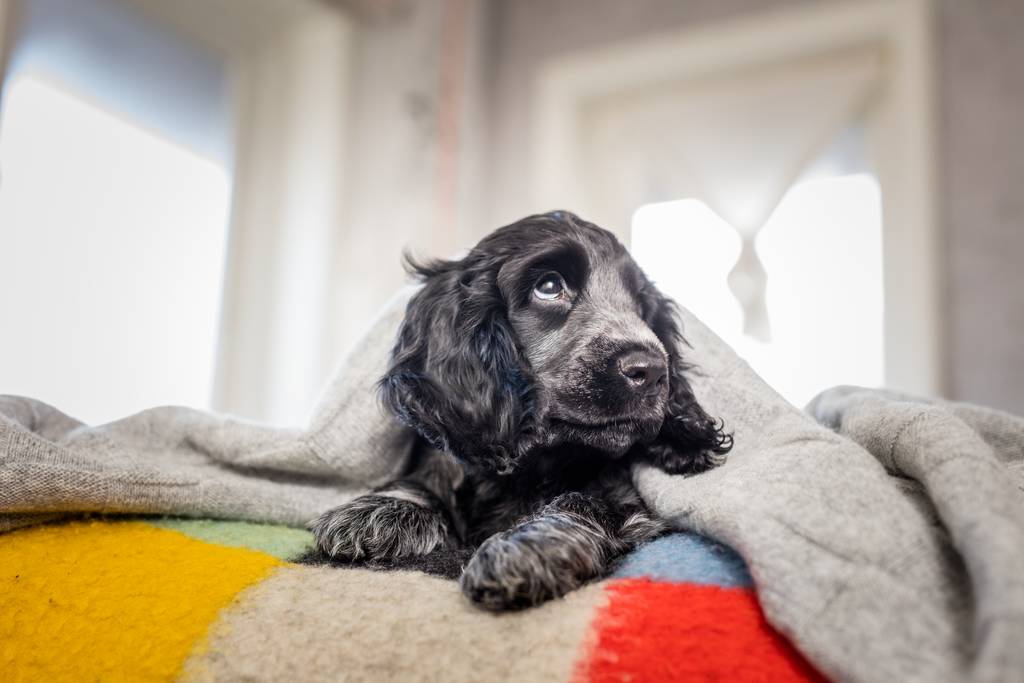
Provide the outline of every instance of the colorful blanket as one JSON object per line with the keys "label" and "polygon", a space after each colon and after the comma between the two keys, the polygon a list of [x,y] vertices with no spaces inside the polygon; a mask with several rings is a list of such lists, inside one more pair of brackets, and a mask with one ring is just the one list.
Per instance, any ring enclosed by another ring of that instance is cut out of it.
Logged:
{"label": "colorful blanket", "polygon": [[794,649],[768,625],[757,603],[744,562],[728,548],[695,534],[677,533],[654,541],[626,557],[612,577],[542,607],[520,613],[496,615],[476,609],[461,596],[454,581],[409,571],[386,572],[295,564],[312,543],[306,531],[279,526],[205,520],[144,518],[130,521],[85,520],[24,529],[0,536],[0,679],[8,682],[219,680],[362,681],[401,680],[449,681],[809,681],[819,677]]}

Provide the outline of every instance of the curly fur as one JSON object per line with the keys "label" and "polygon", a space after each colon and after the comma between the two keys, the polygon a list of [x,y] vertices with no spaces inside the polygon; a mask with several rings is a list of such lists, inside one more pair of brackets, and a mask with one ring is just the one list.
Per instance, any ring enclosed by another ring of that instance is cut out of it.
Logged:
{"label": "curly fur", "polygon": [[326,513],[312,523],[311,529],[324,551],[331,557],[351,561],[370,560],[428,554],[438,548],[452,545],[448,521],[438,498],[425,490],[404,485],[376,494],[361,496],[349,503]]}
{"label": "curly fur", "polygon": [[[380,391],[386,407],[424,439],[407,474],[399,481],[324,514],[312,527],[321,552],[342,562],[435,554],[440,549],[476,549],[459,579],[465,595],[483,608],[498,610],[530,606],[561,595],[606,572],[619,555],[664,531],[664,524],[650,516],[631,483],[630,464],[642,460],[673,474],[695,474],[718,465],[731,446],[732,438],[697,402],[685,375],[692,369],[683,358],[684,343],[673,304],[655,288],[612,234],[565,211],[529,217],[493,232],[462,259],[409,265],[425,285],[410,302]],[[556,297],[537,288],[554,277]]]}

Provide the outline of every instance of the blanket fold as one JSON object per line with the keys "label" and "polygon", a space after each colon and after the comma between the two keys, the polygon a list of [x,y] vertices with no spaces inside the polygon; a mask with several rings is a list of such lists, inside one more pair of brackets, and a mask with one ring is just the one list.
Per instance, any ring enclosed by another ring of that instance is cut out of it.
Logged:
{"label": "blanket fold", "polygon": [[720,416],[734,432],[735,446],[723,466],[699,476],[682,479],[645,466],[636,470],[635,482],[651,509],[678,527],[709,535],[733,547],[747,561],[768,620],[793,641],[822,672],[841,681],[1018,681],[1024,673],[1020,643],[1024,637],[1024,597],[1020,593],[1024,524],[1021,467],[1024,462],[1024,420],[976,406],[922,402],[892,393],[840,388],[824,392],[802,413],[778,396],[712,332],[684,310],[684,327],[702,374],[692,381],[697,398],[712,415]]}
{"label": "blanket fold", "polygon": [[968,672],[973,680],[999,680],[1010,671],[1024,676],[1024,651],[1018,646],[1024,639],[1024,499],[1021,495],[1021,480],[1013,481],[1006,464],[1024,462],[1024,420],[995,410],[960,404],[927,401],[890,392],[839,386],[819,396],[807,410],[868,450],[890,473],[911,478],[922,486],[913,494],[929,501],[964,566],[969,584],[959,588],[972,597],[970,613],[964,615],[964,621],[974,623]]}
{"label": "blanket fold", "polygon": [[[773,391],[726,345],[684,309],[682,322],[698,372],[692,382],[699,401],[734,433],[735,447],[723,466],[696,477],[671,476],[649,467],[637,467],[633,478],[649,507],[677,527],[711,536],[735,548],[747,563],[766,617],[824,674],[843,681],[1020,681],[1024,667],[1024,537],[1024,420],[997,411],[846,387],[825,392],[801,412]],[[175,514],[302,525],[321,512],[397,475],[405,465],[413,436],[380,408],[375,390],[412,289],[398,294],[338,371],[305,429],[282,429],[182,408],[157,408],[106,425],[89,427],[36,400],[0,397],[0,531],[82,512]]]}
{"label": "blanket fold", "polygon": [[278,428],[182,407],[157,407],[105,425],[88,426],[39,401],[24,397],[0,396],[0,530],[7,530],[70,513],[144,513],[245,520],[303,526],[322,512],[395,477],[405,464],[413,435],[396,424],[377,402],[375,386],[384,368],[411,289],[399,292],[349,355],[322,396],[307,429]]}

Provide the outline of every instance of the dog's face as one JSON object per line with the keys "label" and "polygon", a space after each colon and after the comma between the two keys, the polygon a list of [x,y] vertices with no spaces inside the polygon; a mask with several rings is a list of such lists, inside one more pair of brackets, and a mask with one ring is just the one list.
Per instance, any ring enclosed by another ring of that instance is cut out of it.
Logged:
{"label": "dog's face", "polygon": [[629,255],[611,234],[583,223],[555,223],[553,228],[526,222],[513,225],[496,239],[522,243],[521,253],[502,264],[497,281],[521,353],[532,373],[546,443],[576,443],[618,456],[637,443],[653,440],[662,427],[668,402],[668,351],[651,326],[652,303],[646,295],[651,285]]}
{"label": "dog's face", "polygon": [[508,473],[529,452],[569,444],[614,457],[638,451],[654,463],[676,472],[728,448],[729,439],[697,403],[683,372],[688,369],[680,355],[681,340],[672,304],[657,291],[612,234],[563,211],[526,218],[489,234],[464,259],[413,266],[426,285],[410,302],[389,370],[382,381],[383,397],[392,410],[430,442],[468,462]]}

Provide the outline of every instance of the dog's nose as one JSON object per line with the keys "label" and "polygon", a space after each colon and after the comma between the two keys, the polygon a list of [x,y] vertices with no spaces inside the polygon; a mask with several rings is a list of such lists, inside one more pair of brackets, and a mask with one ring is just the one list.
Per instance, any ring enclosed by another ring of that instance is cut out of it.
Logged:
{"label": "dog's nose", "polygon": [[667,382],[667,366],[664,358],[659,354],[649,351],[629,351],[618,358],[618,369],[626,380],[628,386],[637,392],[652,393],[660,390],[662,385]]}

